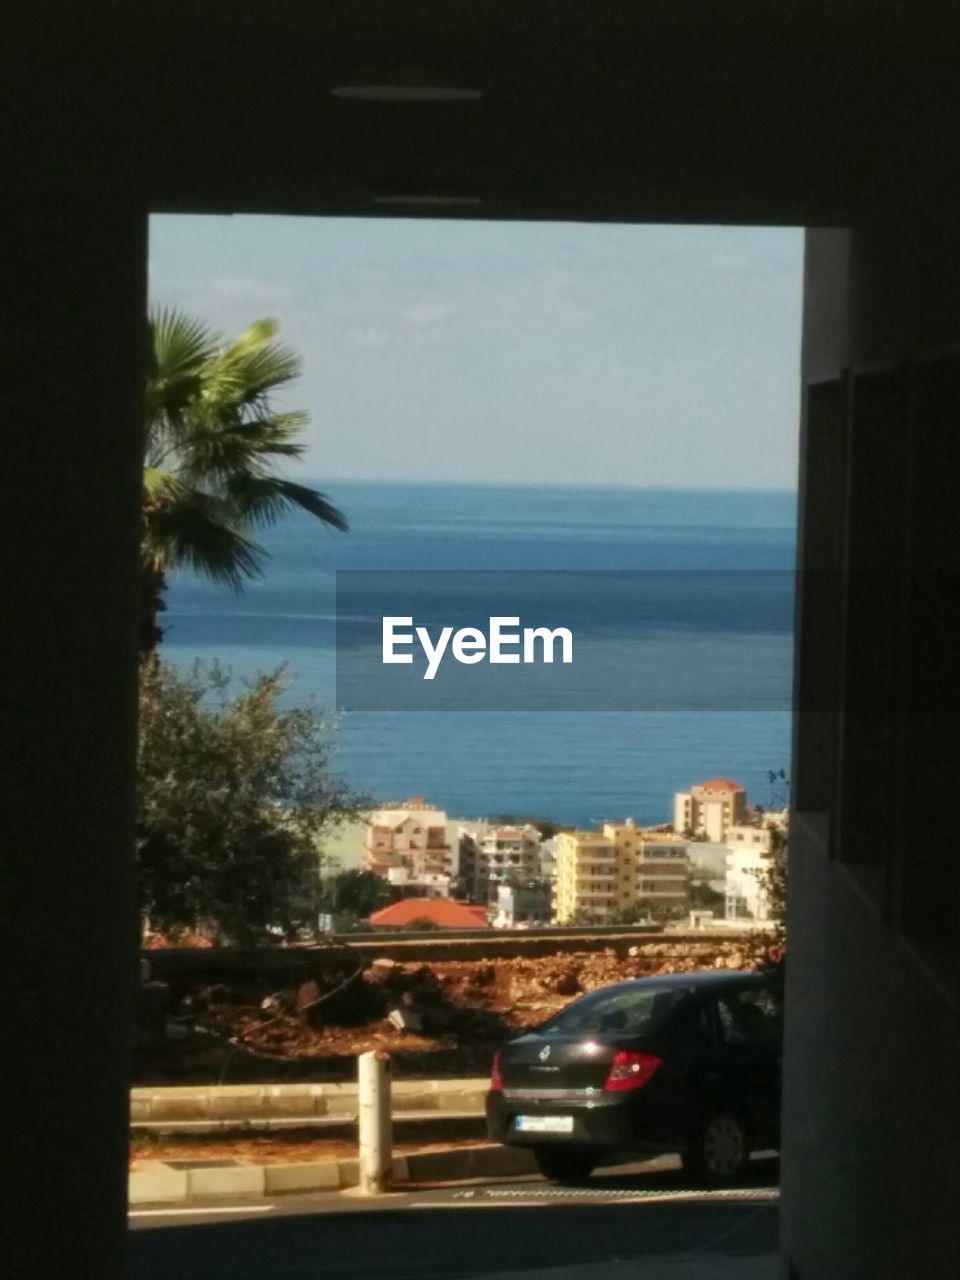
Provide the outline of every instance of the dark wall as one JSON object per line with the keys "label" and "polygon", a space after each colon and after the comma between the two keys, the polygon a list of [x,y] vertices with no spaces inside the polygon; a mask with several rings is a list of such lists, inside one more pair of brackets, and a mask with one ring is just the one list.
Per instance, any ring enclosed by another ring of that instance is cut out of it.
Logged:
{"label": "dark wall", "polygon": [[7,174],[0,228],[0,269],[3,279],[3,425],[0,560],[0,725],[1,737],[0,865],[4,994],[3,1254],[0,1270],[10,1280],[94,1277],[115,1280],[126,1274],[123,1256],[130,1017],[134,975],[133,852],[138,551],[145,290],[145,215],[126,204],[115,185],[57,189],[47,156],[44,165]]}
{"label": "dark wall", "polygon": [[960,1143],[957,1105],[960,902],[957,790],[960,720],[954,667],[960,647],[960,505],[958,498],[960,415],[960,233],[945,222],[808,233],[804,365],[807,383],[804,430],[798,676],[791,862],[784,1160],[784,1254],[801,1280],[879,1280],[906,1275],[945,1277],[955,1275],[958,1238],[955,1210],[960,1194],[955,1154]]}

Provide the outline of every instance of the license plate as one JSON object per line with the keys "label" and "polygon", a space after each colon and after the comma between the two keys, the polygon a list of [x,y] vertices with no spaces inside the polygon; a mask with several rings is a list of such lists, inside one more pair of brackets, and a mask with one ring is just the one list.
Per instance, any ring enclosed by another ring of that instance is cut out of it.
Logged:
{"label": "license plate", "polygon": [[526,1132],[553,1133],[573,1133],[573,1116],[529,1116],[519,1115],[515,1117],[514,1126],[517,1131]]}

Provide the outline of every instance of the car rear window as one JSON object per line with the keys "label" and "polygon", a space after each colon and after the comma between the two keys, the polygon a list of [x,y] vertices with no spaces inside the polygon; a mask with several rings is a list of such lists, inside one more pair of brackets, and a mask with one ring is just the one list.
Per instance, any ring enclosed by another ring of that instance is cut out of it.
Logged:
{"label": "car rear window", "polygon": [[588,1033],[634,1036],[644,1034],[654,1029],[677,1003],[690,993],[686,988],[639,986],[635,987],[605,989],[584,996],[557,1015],[539,1030],[542,1035],[558,1034],[573,1035]]}
{"label": "car rear window", "polygon": [[760,1045],[779,1046],[783,1036],[782,1015],[782,1005],[776,993],[768,987],[752,987],[741,991],[724,995],[718,1002],[718,1011],[724,1043],[734,1045]]}

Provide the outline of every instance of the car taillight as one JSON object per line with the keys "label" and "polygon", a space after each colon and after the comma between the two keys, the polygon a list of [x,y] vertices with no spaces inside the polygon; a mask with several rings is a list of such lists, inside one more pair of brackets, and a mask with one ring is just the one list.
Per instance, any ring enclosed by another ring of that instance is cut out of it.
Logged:
{"label": "car taillight", "polygon": [[620,1050],[615,1055],[604,1087],[605,1091],[623,1091],[636,1089],[645,1085],[653,1076],[661,1064],[661,1059],[650,1054]]}
{"label": "car taillight", "polygon": [[490,1089],[493,1091],[503,1091],[503,1083],[500,1064],[501,1062],[501,1055],[499,1050],[494,1054],[491,1071]]}

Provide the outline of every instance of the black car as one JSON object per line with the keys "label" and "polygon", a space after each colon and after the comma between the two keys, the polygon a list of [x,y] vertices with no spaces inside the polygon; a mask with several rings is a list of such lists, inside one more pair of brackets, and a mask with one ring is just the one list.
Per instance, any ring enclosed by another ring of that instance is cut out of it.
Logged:
{"label": "black car", "polygon": [[674,975],[627,981],[582,996],[540,1027],[506,1044],[495,1058],[486,1107],[489,1134],[495,1141],[532,1148],[542,1174],[554,1181],[578,1182],[615,1154],[680,1153],[686,1170],[701,1182],[732,1183],[744,1172],[751,1151],[779,1147],[782,1010],[781,984],[774,975],[727,971]]}

